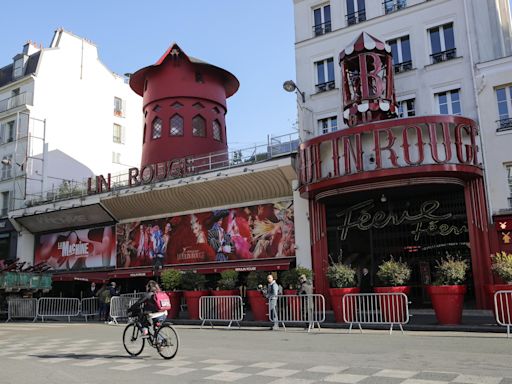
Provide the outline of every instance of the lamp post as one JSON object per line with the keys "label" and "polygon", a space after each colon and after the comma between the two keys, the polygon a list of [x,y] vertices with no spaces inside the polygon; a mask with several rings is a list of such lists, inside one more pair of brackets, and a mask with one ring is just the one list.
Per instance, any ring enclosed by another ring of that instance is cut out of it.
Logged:
{"label": "lamp post", "polygon": [[[305,106],[305,92],[301,91],[297,84],[292,80],[288,80],[283,83],[283,89],[288,92],[295,92],[300,98],[301,103],[297,99],[297,104],[302,114],[303,119],[301,119],[303,124],[302,129],[303,132],[309,134],[313,134],[314,120],[313,111]],[[303,111],[306,110],[308,111],[311,118],[311,126],[310,124],[311,129],[305,129],[304,124],[305,118],[307,114]],[[301,139],[305,139],[302,136],[301,134]]]}

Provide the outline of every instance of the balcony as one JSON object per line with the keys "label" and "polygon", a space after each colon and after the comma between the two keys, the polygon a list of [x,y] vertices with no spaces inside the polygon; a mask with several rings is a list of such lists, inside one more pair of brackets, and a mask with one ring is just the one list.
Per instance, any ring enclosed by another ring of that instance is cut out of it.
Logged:
{"label": "balcony", "polygon": [[505,118],[496,121],[498,127],[496,131],[499,132],[507,131],[512,130],[512,118]]}
{"label": "balcony", "polygon": [[395,75],[396,74],[401,73],[409,71],[413,69],[412,65],[412,61],[405,61],[407,62],[398,63],[393,65]]}
{"label": "balcony", "polygon": [[2,100],[0,100],[0,113],[2,113],[11,109],[24,105],[29,104],[27,105],[32,105],[32,93],[21,93],[21,94]]}
{"label": "balcony", "polygon": [[336,81],[332,80],[331,81],[320,83],[315,86],[316,88],[317,93],[325,92],[331,90],[335,88],[335,82]]}
{"label": "balcony", "polygon": [[435,64],[451,60],[456,58],[457,57],[456,52],[456,47],[451,49],[440,52],[434,53],[430,55],[432,60],[432,64]]}
{"label": "balcony", "polygon": [[347,23],[348,26],[356,24],[361,22],[366,21],[366,14],[365,9],[362,9],[362,10],[351,13],[346,15]]}
{"label": "balcony", "polygon": [[331,21],[327,21],[327,22],[313,26],[313,30],[314,34],[315,37],[323,35],[327,33],[331,32]]}
{"label": "balcony", "polygon": [[395,12],[404,8],[408,5],[406,0],[400,0],[394,1],[396,0],[387,0],[383,2],[383,5],[385,13],[386,14],[387,14]]}

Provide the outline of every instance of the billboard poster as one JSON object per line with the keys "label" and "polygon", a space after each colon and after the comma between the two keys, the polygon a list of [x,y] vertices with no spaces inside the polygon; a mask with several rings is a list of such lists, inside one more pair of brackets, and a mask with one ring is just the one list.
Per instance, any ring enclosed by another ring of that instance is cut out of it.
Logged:
{"label": "billboard poster", "polygon": [[170,264],[182,264],[260,259],[295,256],[294,214],[292,200],[282,202],[265,204],[177,216],[146,221],[139,221],[117,225],[117,264],[119,268],[125,267],[158,266]]}
{"label": "billboard poster", "polygon": [[115,230],[114,226],[108,226],[94,228],[66,231],[48,234],[39,235],[36,237],[35,252],[35,264],[44,262],[56,270],[81,270],[90,268],[109,267],[114,267],[116,262],[116,248],[114,232]]}

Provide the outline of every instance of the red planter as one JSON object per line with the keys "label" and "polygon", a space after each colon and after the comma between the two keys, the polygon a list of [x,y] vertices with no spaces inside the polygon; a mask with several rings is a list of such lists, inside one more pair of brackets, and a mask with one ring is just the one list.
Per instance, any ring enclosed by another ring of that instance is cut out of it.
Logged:
{"label": "red planter", "polygon": [[171,307],[171,308],[168,312],[167,319],[176,319],[180,310],[181,304],[181,300],[182,292],[180,291],[168,291],[166,292],[170,299]]}
{"label": "red planter", "polygon": [[184,295],[187,305],[189,317],[189,319],[199,320],[199,302],[201,297],[209,294],[209,290],[201,290],[199,291],[184,291]]}
{"label": "red planter", "polygon": [[[383,320],[383,321],[393,323],[399,322],[406,321],[407,304],[402,301],[399,297],[395,296],[384,296],[379,298],[379,304]],[[411,286],[397,286],[395,287],[374,287],[374,293],[402,293],[406,295],[410,294]]]}
{"label": "red planter", "polygon": [[[218,319],[223,320],[227,320],[231,319],[234,314],[233,311],[235,303],[230,299],[225,300],[219,299],[217,307],[217,315]],[[240,294],[239,290],[234,289],[232,290],[215,290],[211,292],[212,296],[239,296]]]}
{"label": "red planter", "polygon": [[260,291],[254,290],[247,290],[247,296],[252,313],[255,321],[264,321],[268,320],[268,305],[266,299]]}
{"label": "red planter", "polygon": [[433,307],[439,324],[446,325],[456,325],[461,323],[464,296],[467,290],[466,285],[454,285],[452,286],[447,285],[443,286],[428,286],[427,290],[431,297]]}
{"label": "red planter", "polygon": [[[359,288],[330,288],[329,291],[330,300],[332,308],[333,309],[336,322],[344,322],[343,317],[343,297],[347,294],[352,294],[361,292]],[[347,313],[348,315],[347,320],[353,319],[355,312],[355,307],[352,302],[348,303]]]}
{"label": "red planter", "polygon": [[508,291],[512,291],[512,284],[495,284],[493,285],[487,285],[486,288],[489,295],[489,302],[491,303],[493,312],[496,319],[496,311],[500,315],[500,319],[507,321],[512,319],[512,298],[509,294],[505,297],[499,298],[495,306],[494,299],[494,294],[498,291],[504,290]]}

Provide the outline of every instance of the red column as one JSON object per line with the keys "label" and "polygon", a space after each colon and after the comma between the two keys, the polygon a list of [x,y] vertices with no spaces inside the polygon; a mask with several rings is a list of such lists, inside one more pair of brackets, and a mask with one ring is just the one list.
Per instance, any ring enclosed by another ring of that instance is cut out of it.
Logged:
{"label": "red column", "polygon": [[[326,224],[325,205],[310,199],[310,225],[312,244],[311,252],[312,258],[312,264],[314,276],[315,293],[324,295],[327,299],[329,284],[326,275],[329,264],[328,255],[328,250],[326,228]],[[328,300],[326,300],[326,306],[330,305]]]}

